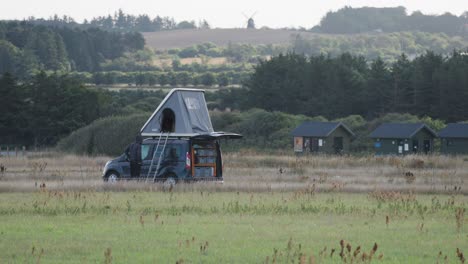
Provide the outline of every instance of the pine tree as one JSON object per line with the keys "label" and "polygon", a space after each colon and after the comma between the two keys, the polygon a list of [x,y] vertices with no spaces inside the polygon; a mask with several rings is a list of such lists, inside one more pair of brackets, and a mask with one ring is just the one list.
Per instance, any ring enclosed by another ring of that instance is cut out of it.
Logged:
{"label": "pine tree", "polygon": [[22,129],[25,123],[24,120],[24,101],[21,89],[12,75],[8,73],[4,73],[0,79],[0,138],[2,138],[4,143],[17,144],[21,144],[21,135]]}
{"label": "pine tree", "polygon": [[392,97],[390,93],[392,89],[392,79],[391,74],[383,60],[380,58],[375,59],[370,66],[369,74],[369,78],[367,82],[367,89],[365,97],[367,102],[366,101],[366,106],[368,110],[366,116],[373,118],[385,113],[389,112],[390,108],[390,104]]}
{"label": "pine tree", "polygon": [[390,106],[390,111],[395,112],[411,112],[411,110],[414,105],[414,91],[411,85],[412,65],[405,54],[402,54],[395,63],[392,64],[392,88]]}

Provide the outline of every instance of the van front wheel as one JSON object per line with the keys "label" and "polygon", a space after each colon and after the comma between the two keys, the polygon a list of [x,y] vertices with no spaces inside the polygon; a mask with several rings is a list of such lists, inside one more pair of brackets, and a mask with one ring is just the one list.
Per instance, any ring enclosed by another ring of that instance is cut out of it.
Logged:
{"label": "van front wheel", "polygon": [[114,183],[118,181],[120,176],[117,172],[113,171],[111,171],[106,174],[105,181],[112,183]]}

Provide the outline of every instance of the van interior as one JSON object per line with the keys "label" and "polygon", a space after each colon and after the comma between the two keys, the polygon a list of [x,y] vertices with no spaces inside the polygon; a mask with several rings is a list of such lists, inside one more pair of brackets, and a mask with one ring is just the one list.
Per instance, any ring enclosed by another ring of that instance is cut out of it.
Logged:
{"label": "van interior", "polygon": [[198,142],[196,141],[192,143],[191,153],[193,167],[192,165],[192,173],[193,177],[216,177],[218,173],[217,159],[218,153],[217,147],[215,142]]}

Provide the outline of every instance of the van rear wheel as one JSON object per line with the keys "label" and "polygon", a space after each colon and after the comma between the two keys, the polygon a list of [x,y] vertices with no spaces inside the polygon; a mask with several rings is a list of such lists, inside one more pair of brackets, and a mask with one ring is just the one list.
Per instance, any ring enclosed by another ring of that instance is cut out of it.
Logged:
{"label": "van rear wheel", "polygon": [[169,176],[168,174],[166,178],[165,176],[164,184],[163,182],[165,188],[170,188],[174,186],[177,182],[176,180],[176,176],[173,174],[169,174]]}

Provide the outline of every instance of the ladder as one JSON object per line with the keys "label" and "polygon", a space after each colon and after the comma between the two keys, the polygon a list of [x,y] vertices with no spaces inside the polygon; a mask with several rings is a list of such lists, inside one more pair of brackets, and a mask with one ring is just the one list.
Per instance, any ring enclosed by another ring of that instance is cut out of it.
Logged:
{"label": "ladder", "polygon": [[[169,133],[166,133],[165,136],[164,143],[162,146],[162,150],[159,155],[158,161],[155,172],[154,171],[153,182],[154,182],[160,167],[162,158],[164,154],[165,148],[166,147],[169,136]],[[152,168],[153,167],[155,158],[161,142],[161,140],[163,137],[163,133],[161,133],[158,139],[158,142],[154,151],[153,154],[151,162],[146,178],[145,182],[147,182],[151,172]]]}

